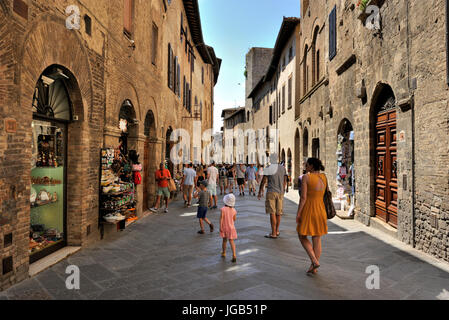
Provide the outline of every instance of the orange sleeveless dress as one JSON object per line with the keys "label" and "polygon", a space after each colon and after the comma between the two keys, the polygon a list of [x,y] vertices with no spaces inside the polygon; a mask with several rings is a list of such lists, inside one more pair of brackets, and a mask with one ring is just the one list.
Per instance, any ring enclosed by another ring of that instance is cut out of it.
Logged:
{"label": "orange sleeveless dress", "polygon": [[322,236],[328,234],[327,216],[323,200],[324,194],[326,189],[325,188],[321,191],[315,191],[321,187],[318,181],[322,181],[326,187],[327,181],[325,174],[313,174],[308,174],[307,193],[307,199],[301,215],[301,222],[297,227],[298,234],[304,236]]}

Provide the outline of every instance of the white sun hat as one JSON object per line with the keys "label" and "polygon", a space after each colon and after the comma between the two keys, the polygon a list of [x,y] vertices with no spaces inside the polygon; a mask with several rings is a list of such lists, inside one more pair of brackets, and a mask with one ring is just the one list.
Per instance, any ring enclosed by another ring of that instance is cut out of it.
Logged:
{"label": "white sun hat", "polygon": [[235,208],[235,196],[233,194],[229,194],[225,196],[223,200],[224,204],[228,206],[233,208],[234,206]]}

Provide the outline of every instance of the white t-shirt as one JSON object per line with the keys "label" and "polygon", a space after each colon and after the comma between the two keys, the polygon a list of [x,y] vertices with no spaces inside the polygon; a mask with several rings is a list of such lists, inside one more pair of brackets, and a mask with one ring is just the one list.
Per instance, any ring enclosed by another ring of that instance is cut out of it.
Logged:
{"label": "white t-shirt", "polygon": [[194,185],[194,180],[196,176],[196,171],[191,168],[186,168],[184,171],[184,185],[186,185],[191,186],[189,185]]}
{"label": "white t-shirt", "polygon": [[207,169],[207,173],[209,178],[208,179],[208,184],[216,185],[217,183],[217,178],[219,173],[217,168],[213,166],[212,166]]}

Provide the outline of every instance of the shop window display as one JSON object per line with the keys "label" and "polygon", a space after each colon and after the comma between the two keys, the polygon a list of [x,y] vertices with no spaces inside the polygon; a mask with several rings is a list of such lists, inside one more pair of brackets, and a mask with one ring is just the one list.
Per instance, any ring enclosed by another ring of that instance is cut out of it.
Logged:
{"label": "shop window display", "polygon": [[29,254],[34,255],[52,246],[64,244],[64,204],[64,180],[65,152],[64,148],[65,144],[65,126],[51,121],[34,120],[32,124],[33,134],[33,146],[32,144],[33,155],[32,159],[30,209],[31,218],[30,235]]}

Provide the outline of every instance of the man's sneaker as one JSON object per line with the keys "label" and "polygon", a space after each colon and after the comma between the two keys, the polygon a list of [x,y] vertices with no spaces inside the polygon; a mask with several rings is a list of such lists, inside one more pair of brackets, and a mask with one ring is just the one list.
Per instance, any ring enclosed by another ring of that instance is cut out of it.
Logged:
{"label": "man's sneaker", "polygon": [[150,209],[150,211],[155,212],[159,211],[158,210],[158,209],[153,207],[153,208]]}
{"label": "man's sneaker", "polygon": [[213,206],[212,209],[217,209],[217,206]]}
{"label": "man's sneaker", "polygon": [[164,213],[168,213],[168,209],[167,207],[164,211]]}

